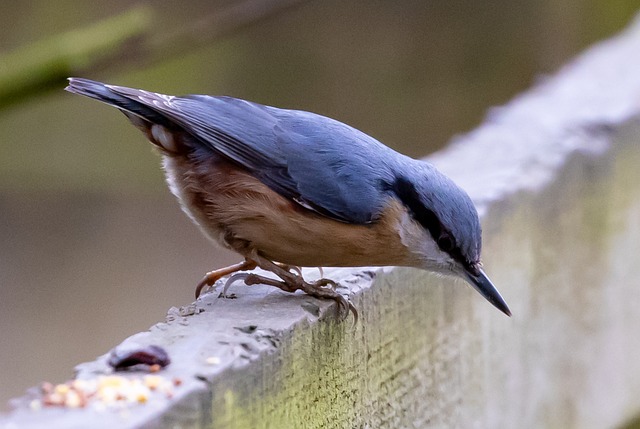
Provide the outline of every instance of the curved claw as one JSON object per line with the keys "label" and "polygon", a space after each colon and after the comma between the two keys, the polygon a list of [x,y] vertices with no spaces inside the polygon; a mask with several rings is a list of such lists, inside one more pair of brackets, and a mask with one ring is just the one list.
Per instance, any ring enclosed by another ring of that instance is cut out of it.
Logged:
{"label": "curved claw", "polygon": [[220,297],[227,297],[227,292],[231,285],[237,281],[242,280],[244,281],[251,274],[247,273],[236,273],[228,278],[225,283],[223,287],[223,289],[219,296]]}
{"label": "curved claw", "polygon": [[199,298],[201,294],[203,289],[207,286],[212,286],[209,282],[209,277],[207,273],[196,286],[195,294],[195,298],[197,299]]}
{"label": "curved claw", "polygon": [[359,317],[358,312],[352,302],[345,298],[341,295],[337,295],[339,296],[332,299],[335,299],[339,307],[339,312],[344,315],[342,320],[346,319],[349,313],[353,314],[354,320],[354,326],[357,325]]}

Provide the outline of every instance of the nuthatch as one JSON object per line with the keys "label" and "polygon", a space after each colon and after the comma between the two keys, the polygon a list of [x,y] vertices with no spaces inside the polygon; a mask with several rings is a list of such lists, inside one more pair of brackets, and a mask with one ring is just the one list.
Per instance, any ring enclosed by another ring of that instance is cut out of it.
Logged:
{"label": "nuthatch", "polygon": [[118,108],[160,151],[169,186],[187,214],[211,240],[244,256],[243,262],[207,273],[198,286],[196,297],[205,285],[211,285],[223,276],[260,267],[275,274],[280,280],[253,274],[235,274],[231,279],[242,279],[247,284],[267,284],[291,292],[301,289],[312,296],[334,299],[344,306],[356,311],[335,289],[336,283],[329,279],[307,282],[301,277],[300,266],[407,266],[462,277],[499,310],[510,316],[509,307],[481,268],[481,229],[476,209],[466,193],[429,163],[399,154],[366,134],[338,121],[310,112],[280,109],[234,98],[199,95],[171,96],[70,77],[67,91],[90,97]]}

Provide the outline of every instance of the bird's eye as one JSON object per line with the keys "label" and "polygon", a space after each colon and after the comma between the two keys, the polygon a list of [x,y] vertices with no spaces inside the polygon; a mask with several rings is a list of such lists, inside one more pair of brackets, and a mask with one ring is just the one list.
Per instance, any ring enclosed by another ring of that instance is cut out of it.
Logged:
{"label": "bird's eye", "polygon": [[443,233],[439,236],[439,237],[437,241],[438,247],[439,245],[440,249],[446,252],[450,252],[454,247],[454,242],[452,238],[449,234]]}

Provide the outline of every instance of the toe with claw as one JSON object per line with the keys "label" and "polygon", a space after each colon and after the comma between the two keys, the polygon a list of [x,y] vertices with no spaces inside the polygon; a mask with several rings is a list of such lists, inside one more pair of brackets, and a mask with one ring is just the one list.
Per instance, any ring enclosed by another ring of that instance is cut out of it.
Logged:
{"label": "toe with claw", "polygon": [[[201,294],[203,289],[207,286],[212,286],[217,281],[223,277],[237,272],[238,271],[252,270],[257,266],[256,262],[246,258],[245,261],[226,267],[216,270],[207,273],[198,284],[195,293],[196,300]],[[228,287],[229,281],[225,286],[225,292]],[[230,280],[236,276],[232,276],[229,280]]]}
{"label": "toe with claw", "polygon": [[302,290],[309,295],[321,299],[330,299],[336,301],[339,307],[340,314],[345,318],[351,311],[357,323],[358,318],[358,313],[354,305],[343,296],[334,290],[338,286],[335,281],[328,279],[321,279],[311,283],[307,282],[301,277],[296,277],[282,281],[254,274],[249,274],[243,279],[246,285],[264,284],[276,287],[284,291],[292,293],[298,290]]}

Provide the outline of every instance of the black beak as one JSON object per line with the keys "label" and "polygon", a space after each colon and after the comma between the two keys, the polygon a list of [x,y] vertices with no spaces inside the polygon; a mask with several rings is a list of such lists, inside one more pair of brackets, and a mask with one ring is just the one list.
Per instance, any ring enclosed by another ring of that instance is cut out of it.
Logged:
{"label": "black beak", "polygon": [[512,316],[511,312],[506,303],[498,291],[484,272],[480,268],[477,275],[466,270],[465,271],[467,281],[487,300],[499,310],[508,316]]}

